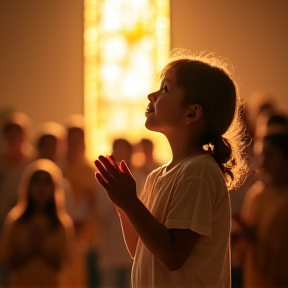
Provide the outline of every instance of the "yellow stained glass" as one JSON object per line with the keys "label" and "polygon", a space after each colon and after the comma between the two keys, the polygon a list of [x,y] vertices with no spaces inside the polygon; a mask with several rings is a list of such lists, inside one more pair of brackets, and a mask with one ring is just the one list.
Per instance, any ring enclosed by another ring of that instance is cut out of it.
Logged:
{"label": "yellow stained glass", "polygon": [[145,127],[145,112],[148,102],[147,95],[156,89],[158,78],[158,73],[165,64],[169,56],[170,44],[169,0],[84,0],[84,109],[87,151],[89,158],[94,159],[100,154],[105,155],[111,153],[111,146],[114,139],[120,137],[125,138],[133,144],[138,142],[142,138],[151,138],[155,144],[155,156],[158,161],[163,162],[168,160],[170,156],[170,151],[167,141],[162,135],[149,131]]}

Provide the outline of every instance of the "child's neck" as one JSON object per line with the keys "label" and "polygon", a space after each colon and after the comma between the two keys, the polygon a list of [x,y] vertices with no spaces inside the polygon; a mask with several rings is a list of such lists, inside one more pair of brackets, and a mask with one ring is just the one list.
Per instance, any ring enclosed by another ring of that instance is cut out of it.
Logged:
{"label": "child's neck", "polygon": [[185,159],[192,156],[196,156],[207,153],[203,150],[202,146],[200,146],[196,144],[195,145],[191,144],[191,146],[189,145],[180,145],[180,143],[176,144],[178,145],[172,145],[170,144],[172,152],[172,157],[171,161],[167,167],[166,171],[170,170],[171,169],[175,166],[181,162]]}
{"label": "child's neck", "polygon": [[191,137],[191,133],[189,133],[186,131],[179,131],[178,130],[177,135],[172,135],[166,136],[171,148],[172,156],[171,162],[169,164],[166,169],[166,171],[170,170],[185,159],[191,156],[195,156],[199,155],[204,154],[206,153],[203,148],[203,144],[199,141],[200,138],[196,136],[196,133],[194,133],[194,137]]}

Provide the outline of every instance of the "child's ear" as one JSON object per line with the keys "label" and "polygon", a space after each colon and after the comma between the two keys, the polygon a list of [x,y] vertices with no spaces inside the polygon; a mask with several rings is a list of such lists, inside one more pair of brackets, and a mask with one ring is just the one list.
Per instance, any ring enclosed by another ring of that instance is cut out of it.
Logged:
{"label": "child's ear", "polygon": [[202,106],[198,105],[199,104],[195,104],[188,107],[188,110],[186,118],[186,124],[189,124],[198,120],[201,116],[203,111]]}

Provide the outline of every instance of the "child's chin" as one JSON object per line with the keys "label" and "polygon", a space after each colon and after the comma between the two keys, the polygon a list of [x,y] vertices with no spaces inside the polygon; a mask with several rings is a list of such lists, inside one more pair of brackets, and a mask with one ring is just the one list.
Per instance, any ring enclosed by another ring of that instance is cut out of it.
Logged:
{"label": "child's chin", "polygon": [[152,124],[149,120],[150,119],[146,119],[145,126],[148,130],[153,131],[155,131],[156,133],[155,127],[156,126]]}

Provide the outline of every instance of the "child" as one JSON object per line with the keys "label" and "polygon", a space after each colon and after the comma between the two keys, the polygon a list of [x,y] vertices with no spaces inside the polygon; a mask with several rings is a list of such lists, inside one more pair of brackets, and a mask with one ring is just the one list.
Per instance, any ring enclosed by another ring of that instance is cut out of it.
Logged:
{"label": "child", "polygon": [[11,283],[11,287],[50,287],[48,288],[60,287],[61,281],[63,280],[62,273],[64,266],[69,262],[72,237],[72,223],[64,208],[63,193],[61,185],[61,173],[58,167],[49,160],[40,159],[32,163],[25,169],[19,188],[19,202],[11,211],[7,216],[3,233],[1,236],[0,255],[1,260],[9,264]]}
{"label": "child", "polygon": [[[202,59],[179,53],[161,72],[161,85],[159,90],[148,95],[149,103],[145,114],[147,118],[145,125],[147,129],[164,134],[169,142],[172,152],[172,158],[169,163],[151,172],[138,199],[135,182],[126,165],[122,160],[118,166],[112,158],[100,156],[95,162],[97,169],[96,178],[105,189],[109,198],[114,204],[120,216],[123,232],[128,250],[134,260],[131,279],[133,288],[202,287],[230,287],[230,249],[229,245],[230,223],[230,204],[227,185],[231,188],[237,184],[243,165],[237,136],[227,132],[232,129],[232,122],[239,128],[240,123],[233,120],[237,113],[237,101],[235,84],[222,67],[217,67],[206,62],[202,54]],[[207,151],[203,149],[204,145],[208,146]]]}

